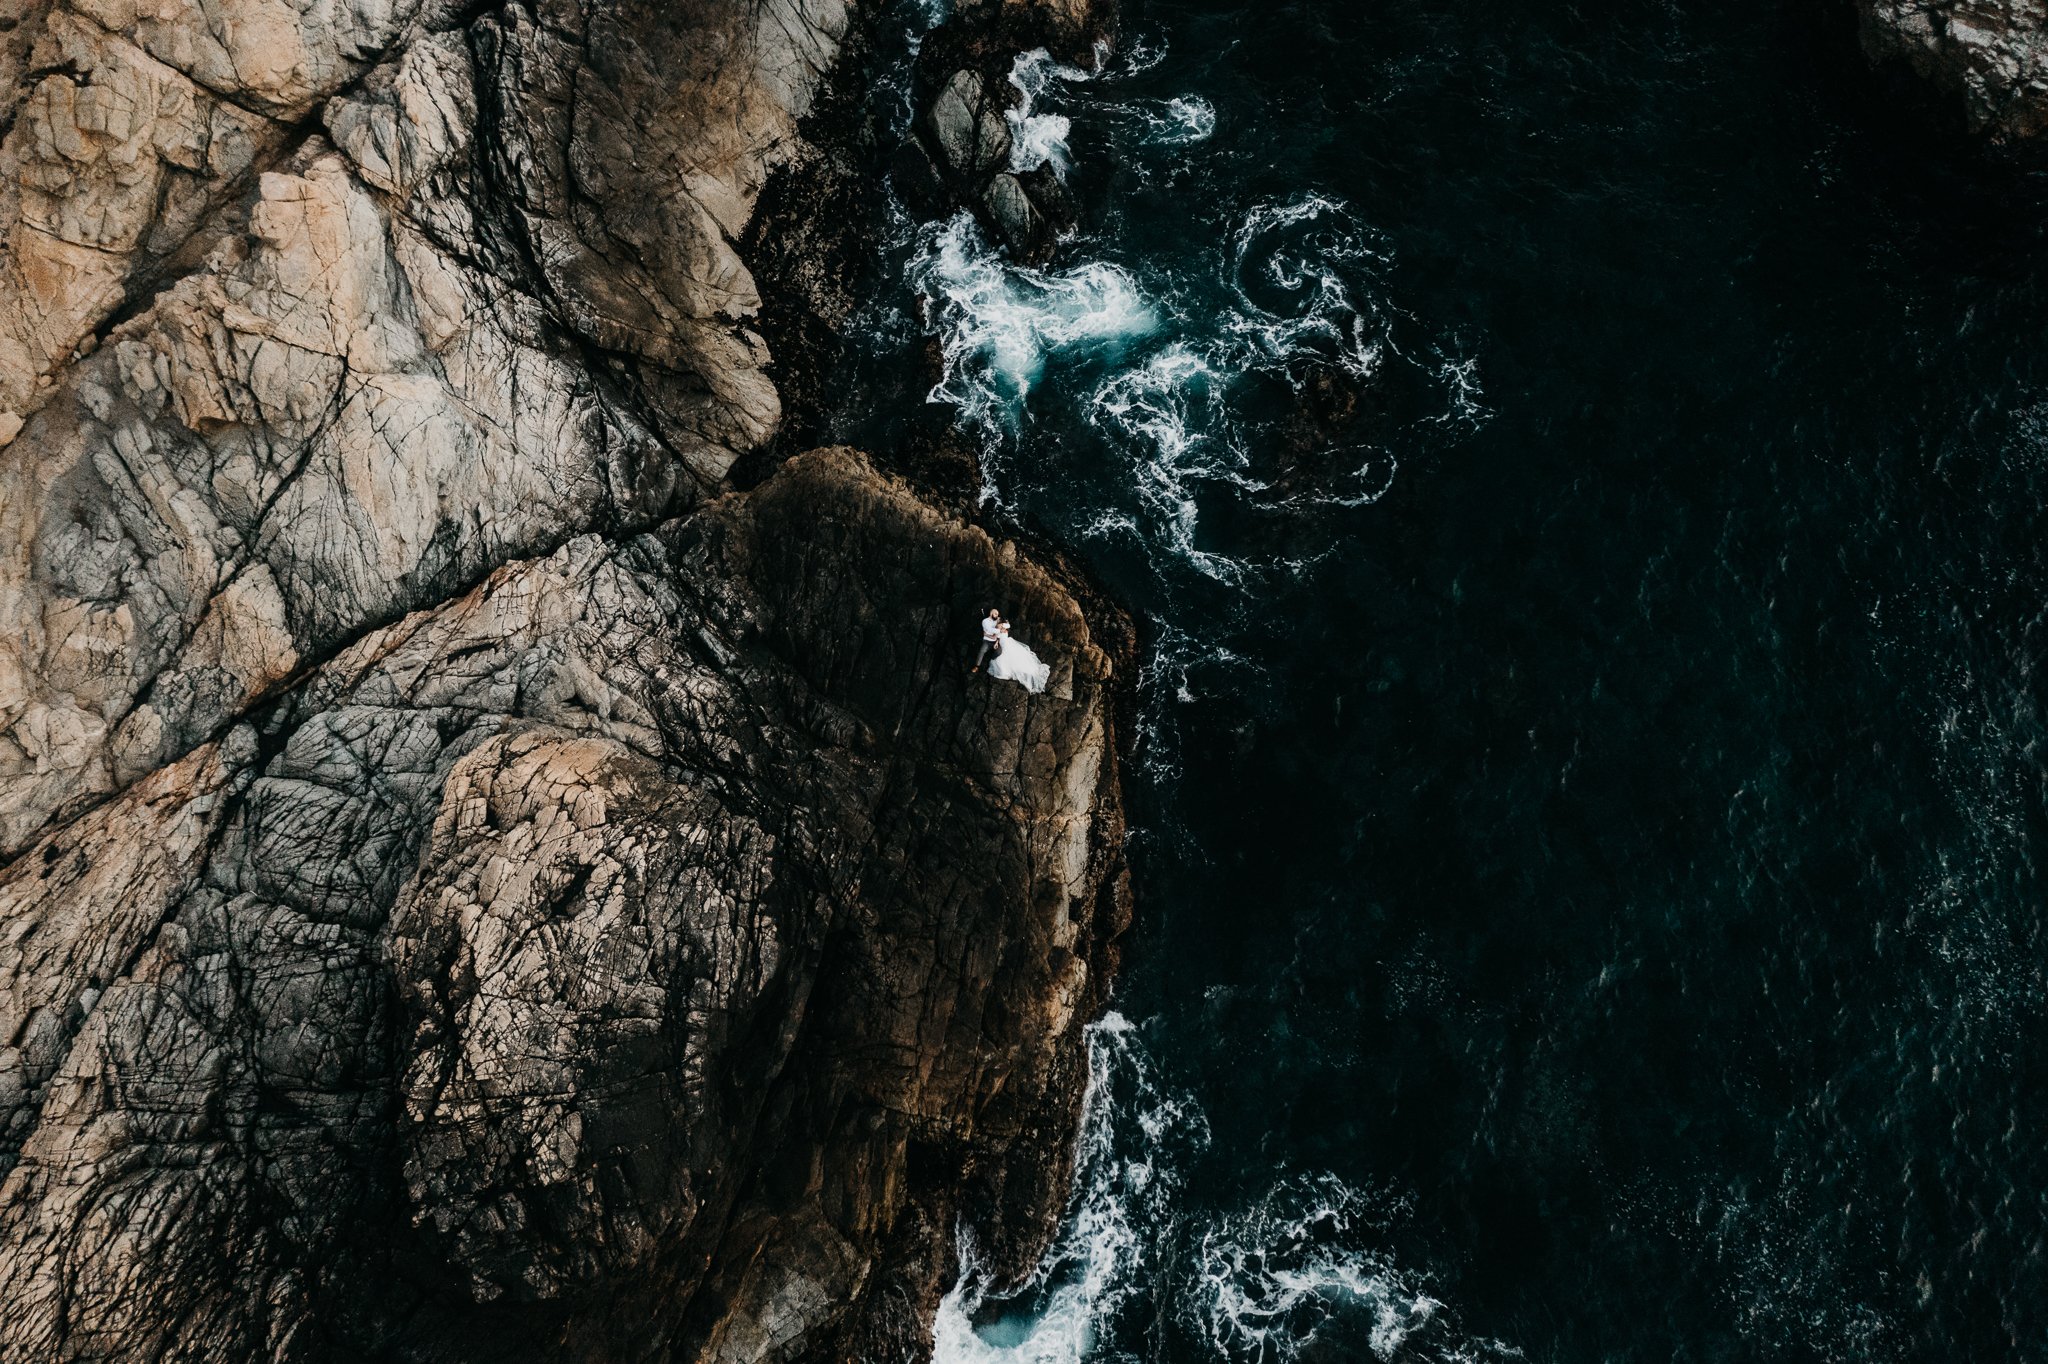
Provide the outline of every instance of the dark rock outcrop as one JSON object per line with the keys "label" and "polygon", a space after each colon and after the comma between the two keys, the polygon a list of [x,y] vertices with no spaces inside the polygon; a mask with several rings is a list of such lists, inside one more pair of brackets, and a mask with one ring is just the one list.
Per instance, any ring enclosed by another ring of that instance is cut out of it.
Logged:
{"label": "dark rock outcrop", "polygon": [[1858,0],[1863,46],[1875,61],[1904,61],[1923,77],[1961,98],[1970,127],[2000,138],[2031,138],[2048,128],[2048,4],[2040,0]]}
{"label": "dark rock outcrop", "polygon": [[940,90],[925,116],[925,126],[947,171],[965,183],[982,183],[1007,165],[1013,144],[1005,114],[1009,102],[1002,92],[972,70],[964,69],[955,72]]}
{"label": "dark rock outcrop", "polygon": [[[1079,1083],[1080,1024],[1101,999],[1125,915],[1112,694],[1130,661],[1052,573],[844,449],[811,452],[734,491],[734,461],[773,447],[784,409],[743,244],[769,182],[818,162],[799,131],[855,20],[840,0],[302,8],[269,0],[133,8],[60,0],[0,35],[0,976],[0,1354],[15,1360],[887,1360],[917,1355],[962,1217],[1000,1267],[1027,1267],[1059,1205]],[[967,678],[964,647],[987,603],[1000,600],[1057,669],[1041,697]]]}
{"label": "dark rock outcrop", "polygon": [[[576,539],[549,557],[506,566],[462,598],[365,636],[268,711],[33,848],[7,871],[8,977],[22,1044],[10,1052],[0,1204],[0,1341],[8,1358],[655,1359],[845,1358],[856,1339],[916,1336],[955,1216],[971,1210],[1027,1250],[1061,1193],[1081,1020],[1099,997],[1122,908],[1107,658],[1067,593],[1010,548],[929,509],[850,452],[825,451],[646,537]],[[975,685],[960,666],[959,627],[985,599],[1007,601],[1060,667],[1046,696]]]}
{"label": "dark rock outcrop", "polygon": [[896,153],[890,170],[898,192],[909,210],[927,219],[966,209],[1020,262],[1041,263],[1051,256],[1061,235],[1078,224],[1074,203],[1051,166],[1013,167],[1010,114],[1024,98],[1010,78],[1010,67],[1020,53],[1042,48],[1069,61],[1094,64],[1114,35],[1115,6],[1083,0],[1036,4],[990,0],[959,6],[954,17],[928,37],[917,62],[921,115],[909,141]]}

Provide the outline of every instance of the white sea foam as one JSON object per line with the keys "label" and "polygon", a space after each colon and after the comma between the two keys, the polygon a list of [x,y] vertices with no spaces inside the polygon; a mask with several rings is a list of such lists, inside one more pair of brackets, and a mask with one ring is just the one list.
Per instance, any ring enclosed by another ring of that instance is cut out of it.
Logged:
{"label": "white sea foam", "polygon": [[[1078,534],[1129,539],[1168,576],[1188,568],[1210,580],[1251,589],[1261,563],[1203,544],[1202,508],[1218,499],[1249,501],[1266,509],[1364,506],[1385,495],[1400,467],[1390,448],[1364,444],[1323,453],[1316,486],[1290,488],[1278,499],[1248,453],[1261,434],[1247,428],[1238,411],[1242,377],[1255,370],[1300,383],[1303,361],[1337,365],[1369,383],[1390,363],[1411,364],[1395,344],[1373,272],[1385,261],[1384,247],[1347,205],[1328,196],[1311,194],[1253,204],[1227,233],[1223,277],[1170,280],[1157,300],[1123,267],[1099,259],[1054,272],[1017,266],[990,243],[967,215],[919,230],[907,270],[911,284],[928,300],[926,325],[939,339],[945,370],[929,397],[952,405],[984,438],[991,500],[1032,391],[1056,357],[1109,365],[1080,412],[1119,456],[1129,495],[1085,520]],[[1451,401],[1441,421],[1468,419],[1478,410],[1472,363],[1445,359],[1433,373]],[[1020,78],[1041,90],[1051,63],[1019,61]]]}
{"label": "white sea foam", "polygon": [[1215,131],[1217,115],[1213,105],[1199,96],[1177,96],[1151,106],[1140,106],[1139,113],[1146,125],[1145,141],[1154,146],[1183,146],[1207,140]]}
{"label": "white sea foam", "polygon": [[1180,1187],[1179,1159],[1208,1142],[1207,1125],[1197,1108],[1157,1086],[1134,1024],[1113,1011],[1088,1029],[1090,1071],[1077,1147],[1074,1191],[1059,1239],[1029,1282],[1009,1298],[1023,1305],[1010,1312],[995,1311],[974,1261],[971,1243],[963,1236],[961,1279],[942,1301],[934,1321],[934,1364],[1079,1364],[1157,1270],[1158,1234],[1170,1215]]}
{"label": "white sea foam", "polygon": [[1387,1360],[1434,1321],[1442,1305],[1383,1257],[1361,1243],[1386,1228],[1385,1211],[1333,1177],[1284,1182],[1248,1211],[1219,1220],[1204,1233],[1194,1259],[1197,1290],[1186,1299],[1190,1323],[1222,1357],[1291,1360],[1335,1323],[1352,1324],[1376,1357]]}
{"label": "white sea foam", "polygon": [[993,249],[971,217],[964,213],[924,230],[907,268],[911,284],[929,300],[945,360],[945,374],[930,399],[951,403],[976,424],[991,428],[1005,426],[1055,353],[1097,350],[1113,352],[1159,329],[1159,313],[1127,272],[1107,262],[1090,262],[1059,272],[1014,266]]}
{"label": "white sea foam", "polygon": [[1446,387],[1450,401],[1445,411],[1434,419],[1440,424],[1478,425],[1486,415],[1476,357],[1441,357],[1435,375]]}
{"label": "white sea foam", "polygon": [[[1154,51],[1141,49],[1117,62],[1098,49],[1094,69],[1061,63],[1042,47],[1016,56],[1008,79],[1018,93],[1018,102],[1005,112],[1012,136],[1010,169],[1021,172],[1049,164],[1063,180],[1072,167],[1073,109],[1101,125],[1131,129],[1139,145],[1148,148],[1182,147],[1204,141],[1214,134],[1217,117],[1213,104],[1192,93],[1168,98],[1119,97],[1112,92],[1122,79],[1157,61]],[[1107,85],[1089,97],[1081,87]]]}
{"label": "white sea foam", "polygon": [[1257,204],[1243,215],[1230,237],[1231,287],[1239,305],[1222,320],[1224,333],[1245,346],[1244,359],[1248,365],[1281,366],[1311,355],[1333,360],[1361,379],[1372,378],[1386,358],[1387,344],[1369,271],[1386,260],[1384,248],[1344,202],[1318,193]]}
{"label": "white sea foam", "polygon": [[1046,49],[1041,48],[1017,55],[1008,80],[1020,92],[1020,102],[1005,113],[1012,133],[1011,169],[1021,172],[1049,164],[1063,179],[1073,162],[1067,141],[1071,133],[1071,120],[1064,114],[1039,110],[1039,105],[1056,81],[1086,81],[1092,73],[1057,62]]}
{"label": "white sea foam", "polygon": [[1225,401],[1226,379],[1206,356],[1186,343],[1174,342],[1103,382],[1091,396],[1087,419],[1098,428],[1117,434],[1133,455],[1133,487],[1145,511],[1146,545],[1162,544],[1173,555],[1218,579],[1235,579],[1242,570],[1234,561],[1204,551],[1195,543],[1199,519],[1198,492],[1203,485],[1217,482],[1244,483],[1245,456],[1233,438],[1233,426]]}
{"label": "white sea foam", "polygon": [[1105,48],[1098,43],[1096,64],[1098,68],[1107,68],[1115,75],[1126,76],[1139,74],[1159,66],[1167,57],[1167,43],[1161,35],[1140,35],[1132,37],[1125,45],[1112,68],[1105,61]]}
{"label": "white sea foam", "polygon": [[1407,1210],[1399,1200],[1365,1194],[1330,1176],[1284,1178],[1246,1208],[1216,1214],[1189,1208],[1183,1197],[1183,1169],[1212,1139],[1200,1107],[1158,1082],[1135,1025],[1113,1012],[1089,1030],[1090,1077],[1077,1149],[1075,1186],[1058,1240],[1029,1282],[998,1299],[976,1268],[971,1242],[963,1241],[961,1278],[941,1302],[934,1324],[934,1364],[1065,1364],[1126,1359],[1120,1348],[1133,1328],[1168,1311],[1186,1337],[1225,1364],[1290,1364],[1326,1338],[1360,1342],[1377,1359],[1467,1364],[1516,1358],[1516,1351],[1460,1336],[1440,1302],[1378,1247]]}

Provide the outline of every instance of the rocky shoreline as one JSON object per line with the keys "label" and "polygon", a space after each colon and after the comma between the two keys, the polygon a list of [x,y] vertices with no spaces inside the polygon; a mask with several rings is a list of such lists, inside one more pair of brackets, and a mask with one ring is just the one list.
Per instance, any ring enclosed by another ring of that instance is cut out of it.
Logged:
{"label": "rocky shoreline", "polygon": [[1959,104],[1970,129],[1997,140],[2032,139],[2048,128],[2048,6],[2037,0],[1858,0],[1857,11],[1863,48],[1874,62],[1902,64]]}
{"label": "rocky shoreline", "polygon": [[[963,1220],[993,1273],[1027,1272],[1061,1209],[1084,1070],[1081,1025],[1101,1007],[1129,910],[1117,761],[1134,654],[1127,621],[1068,564],[982,530],[926,454],[802,448],[825,354],[860,245],[857,173],[803,128],[837,116],[822,85],[871,17],[829,0],[649,7],[350,8],[331,24],[260,2],[224,26],[207,5],[141,14],[69,0],[35,9],[3,38],[0,498],[8,523],[0,702],[0,1348],[9,1359],[775,1360],[921,1357]],[[1048,694],[989,688],[964,675],[966,630],[988,599],[1001,600],[1057,666]],[[961,23],[1083,31],[1101,17],[1083,5],[1006,3]]]}
{"label": "rocky shoreline", "polygon": [[[1133,624],[1066,554],[979,516],[974,451],[947,435],[863,453],[822,443],[834,364],[869,265],[885,178],[920,212],[970,211],[1021,260],[1044,260],[1079,214],[1054,174],[1009,166],[1009,63],[1028,48],[1088,61],[1116,18],[1092,0],[968,2],[919,52],[910,139],[878,133],[862,70],[877,15],[836,0],[371,5],[33,0],[0,36],[0,1241],[0,1357],[16,1360],[918,1360],[965,1223],[991,1276],[1026,1275],[1060,1215],[1085,1071],[1081,1025],[1102,1008],[1130,913],[1119,768],[1137,656]],[[1974,124],[2013,137],[2039,130],[2041,14],[2024,0],[1866,4],[1865,43],[1965,92]],[[1056,664],[1039,698],[964,676],[973,619],[993,599]]]}

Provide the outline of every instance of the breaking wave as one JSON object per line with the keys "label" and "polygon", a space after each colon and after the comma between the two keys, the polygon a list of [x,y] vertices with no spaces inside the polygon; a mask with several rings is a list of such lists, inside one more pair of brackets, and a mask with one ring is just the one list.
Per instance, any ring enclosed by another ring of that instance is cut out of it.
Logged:
{"label": "breaking wave", "polygon": [[1357,1346],[1379,1361],[1412,1360],[1422,1364],[1476,1364],[1520,1358],[1514,1349],[1461,1337],[1447,1309],[1382,1249],[1388,1233],[1408,1214],[1405,1202],[1359,1191],[1330,1176],[1286,1178],[1243,1209],[1209,1212],[1188,1205],[1184,1173],[1213,1140],[1199,1105],[1160,1082],[1135,1024],[1113,1012],[1089,1029],[1090,1077],[1077,1149],[1075,1189],[1055,1245],[1026,1284],[1000,1292],[976,1268],[971,1238],[963,1237],[961,1278],[940,1304],[934,1325],[934,1364],[1071,1364],[1136,1359],[1135,1346],[1166,1329],[1207,1357],[1235,1364],[1288,1364],[1323,1346]]}
{"label": "breaking wave", "polygon": [[[1016,56],[1008,80],[1018,93],[1018,102],[1005,113],[1012,135],[1011,170],[1022,172],[1049,164],[1063,179],[1074,163],[1070,142],[1076,115],[1100,125],[1105,132],[1118,133],[1145,149],[1188,147],[1211,138],[1217,126],[1217,111],[1207,99],[1189,94],[1160,98],[1115,94],[1114,84],[1155,59],[1151,52],[1137,48],[1137,58],[1112,62],[1099,58],[1096,70],[1061,63],[1042,47]],[[1106,95],[1092,94],[1098,88],[1112,91]]]}
{"label": "breaking wave", "polygon": [[[1174,769],[1174,698],[1192,695],[1191,677],[1233,673],[1240,654],[1213,637],[1233,620],[1255,621],[1276,575],[1294,577],[1319,560],[1344,532],[1334,517],[1380,500],[1396,483],[1404,453],[1456,437],[1485,419],[1478,367],[1393,302],[1391,248],[1349,203],[1311,191],[1244,202],[1192,203],[1185,226],[1139,258],[1118,258],[1104,248],[1119,232],[1072,241],[1084,259],[1055,269],[1014,264],[967,214],[917,227],[903,221],[903,279],[921,301],[917,323],[938,348],[943,372],[928,394],[980,441],[984,501],[1049,519],[1058,533],[1136,556],[1148,578],[1147,607],[1156,641],[1205,636],[1207,643],[1161,654],[1147,674],[1174,684],[1147,688],[1138,722],[1141,759],[1159,776]],[[1201,95],[1137,93],[1132,77],[1154,80],[1165,50],[1139,41],[1090,69],[1062,64],[1040,49],[1013,60],[1012,167],[1074,173],[1074,139],[1151,185],[1154,166],[1177,198],[1204,183],[1194,148],[1216,133],[1217,110]],[[1312,386],[1339,415],[1326,430],[1294,416]],[[904,316],[874,314],[876,341],[900,346]],[[1344,415],[1370,411],[1378,426],[1361,430]]]}
{"label": "breaking wave", "polygon": [[1016,56],[1008,81],[1019,92],[1020,102],[1005,113],[1012,133],[1011,169],[1021,172],[1049,164],[1063,178],[1072,163],[1067,140],[1071,132],[1071,121],[1065,114],[1039,111],[1038,106],[1055,80],[1076,81],[1089,79],[1089,72],[1059,63],[1043,47]]}

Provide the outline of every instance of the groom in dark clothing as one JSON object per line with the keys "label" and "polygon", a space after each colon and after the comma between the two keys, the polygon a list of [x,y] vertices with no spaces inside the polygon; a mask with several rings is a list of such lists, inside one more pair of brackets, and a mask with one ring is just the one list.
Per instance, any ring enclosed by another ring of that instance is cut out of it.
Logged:
{"label": "groom in dark clothing", "polygon": [[982,638],[980,648],[970,674],[977,673],[992,653],[1001,653],[1000,627],[1003,621],[997,608],[990,608],[981,621]]}

